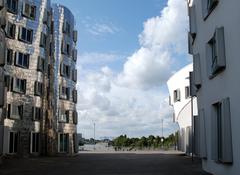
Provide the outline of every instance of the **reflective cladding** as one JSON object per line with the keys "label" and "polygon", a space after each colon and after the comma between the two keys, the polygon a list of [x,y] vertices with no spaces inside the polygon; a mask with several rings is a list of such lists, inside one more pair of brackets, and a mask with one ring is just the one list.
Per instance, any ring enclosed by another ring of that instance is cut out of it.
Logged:
{"label": "reflective cladding", "polygon": [[[73,39],[73,33],[75,25],[74,17],[70,10],[63,6],[58,4],[53,4],[54,32],[55,49],[54,57],[55,61],[54,70],[55,77],[54,84],[54,93],[56,96],[56,102],[57,110],[55,115],[57,116],[61,115],[62,111],[71,111],[71,116],[73,116],[73,111],[76,111],[76,105],[73,101],[73,91],[76,87],[76,82],[73,81],[72,73],[75,69],[76,63],[73,58],[73,52],[76,48],[76,44]],[[72,134],[76,133],[76,125],[74,124],[73,117],[71,117],[68,123],[58,123],[58,131],[65,133],[71,133],[70,139],[74,139]],[[70,99],[68,100],[59,98],[59,95],[62,91],[62,89],[69,88],[70,90]],[[63,76],[61,72],[65,72],[71,71],[69,76]]]}

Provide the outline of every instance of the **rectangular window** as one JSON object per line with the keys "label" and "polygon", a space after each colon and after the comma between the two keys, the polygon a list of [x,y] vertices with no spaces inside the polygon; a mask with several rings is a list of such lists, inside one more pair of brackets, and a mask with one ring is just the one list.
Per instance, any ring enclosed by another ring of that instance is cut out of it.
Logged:
{"label": "rectangular window", "polygon": [[15,55],[15,65],[21,67],[21,68],[25,68],[28,69],[29,67],[29,59],[30,55],[28,54],[24,54],[20,52],[16,52]]}
{"label": "rectangular window", "polygon": [[73,40],[76,44],[78,37],[78,33],[75,29],[73,32]]}
{"label": "rectangular window", "polygon": [[72,80],[75,82],[77,82],[77,70],[72,70]]}
{"label": "rectangular window", "polygon": [[180,101],[180,89],[174,90],[174,94],[173,92],[174,98],[174,102]]}
{"label": "rectangular window", "polygon": [[61,71],[60,69],[61,75],[62,76],[69,78],[70,78],[71,74],[71,67],[69,65],[65,65],[63,62],[61,65],[61,69],[60,67]]}
{"label": "rectangular window", "polygon": [[69,100],[70,98],[70,88],[65,87],[61,86],[60,87],[60,99],[62,99]]}
{"label": "rectangular window", "polygon": [[59,152],[62,153],[67,153],[68,151],[69,138],[69,134],[65,134],[61,133],[60,135],[59,133],[58,140],[58,144]]}
{"label": "rectangular window", "polygon": [[33,113],[32,116],[33,114],[33,121],[40,121],[40,119],[41,119],[43,114],[43,110],[41,108],[37,107],[33,107],[32,109]]}
{"label": "rectangular window", "polygon": [[36,6],[32,5],[28,3],[24,3],[23,6],[23,16],[25,16],[26,17],[34,20],[36,15]]}
{"label": "rectangular window", "polygon": [[76,124],[77,126],[78,122],[78,115],[77,111],[73,111],[72,115],[73,119],[73,124]]}
{"label": "rectangular window", "polygon": [[70,44],[63,40],[62,43],[62,52],[65,56],[66,55],[70,56],[71,54],[71,48]]}
{"label": "rectangular window", "polygon": [[44,72],[45,68],[45,59],[39,56],[38,59],[37,71]]}
{"label": "rectangular window", "polygon": [[24,94],[26,90],[26,80],[17,78],[13,78],[13,92],[15,92],[19,93]]}
{"label": "rectangular window", "polygon": [[214,34],[214,35],[207,44],[206,53],[207,57],[206,55],[208,66],[209,78],[213,78],[215,76],[226,67],[226,63],[225,48],[224,33],[224,29],[222,26],[221,28],[217,28]]}
{"label": "rectangular window", "polygon": [[47,41],[47,37],[46,34],[42,33],[41,34],[40,43],[40,47],[46,48]]}
{"label": "rectangular window", "polygon": [[15,120],[18,120],[22,118],[23,114],[23,105],[8,104],[8,118]]}
{"label": "rectangular window", "polygon": [[70,35],[71,31],[71,26],[66,20],[63,25],[63,33],[68,34],[66,35]]}
{"label": "rectangular window", "polygon": [[79,146],[77,133],[74,133],[73,136],[74,150],[75,153],[78,153],[79,149]]}
{"label": "rectangular window", "polygon": [[7,10],[12,13],[15,13],[15,15],[18,11],[18,0],[7,0]]}
{"label": "rectangular window", "polygon": [[9,153],[12,154],[16,154],[18,150],[19,135],[17,132],[10,132],[9,135]]}
{"label": "rectangular window", "polygon": [[59,122],[64,123],[69,123],[69,113],[70,115],[69,111],[61,111],[59,115]]}
{"label": "rectangular window", "polygon": [[8,65],[12,65],[13,59],[13,50],[11,49],[7,49],[6,54],[6,61]]}
{"label": "rectangular window", "polygon": [[35,82],[35,95],[38,96],[42,96],[43,94],[43,83],[39,82]]}
{"label": "rectangular window", "polygon": [[190,88],[191,87],[187,86],[185,88],[185,97],[187,100],[190,96]]}
{"label": "rectangular window", "polygon": [[77,49],[73,49],[72,57],[75,62],[77,61]]}
{"label": "rectangular window", "polygon": [[215,8],[217,5],[219,1],[220,0],[202,0],[202,11],[204,20],[208,19],[207,18]]}
{"label": "rectangular window", "polygon": [[30,44],[32,43],[33,35],[33,30],[25,28],[26,27],[20,27],[19,31],[20,29],[19,36],[19,40]]}
{"label": "rectangular window", "polygon": [[33,153],[39,153],[40,134],[38,133],[31,133],[31,148],[30,152]]}
{"label": "rectangular window", "polygon": [[6,35],[8,38],[15,39],[16,27],[16,25],[8,21],[5,29],[6,33]]}
{"label": "rectangular window", "polygon": [[72,92],[73,100],[74,103],[77,103],[77,90],[73,90]]}
{"label": "rectangular window", "polygon": [[232,138],[231,119],[230,106],[230,102],[229,98],[226,98],[221,101],[214,104],[213,105],[213,111],[211,121],[211,129],[212,139],[211,137],[212,145],[212,159],[216,161],[218,161],[222,163],[231,163],[233,162],[232,143]]}

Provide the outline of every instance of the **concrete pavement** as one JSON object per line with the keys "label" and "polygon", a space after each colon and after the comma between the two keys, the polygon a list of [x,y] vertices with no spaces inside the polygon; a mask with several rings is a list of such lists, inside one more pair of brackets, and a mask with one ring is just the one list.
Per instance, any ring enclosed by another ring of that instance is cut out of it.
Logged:
{"label": "concrete pavement", "polygon": [[173,154],[145,154],[147,153],[136,154],[132,153],[128,154],[124,153],[118,154],[88,154],[84,153],[74,157],[53,157],[49,158],[43,157],[38,158],[22,159],[13,159],[5,160],[3,164],[0,167],[0,174],[3,175],[206,175],[201,169],[200,160],[195,160],[193,164],[190,158],[180,154],[177,155]]}

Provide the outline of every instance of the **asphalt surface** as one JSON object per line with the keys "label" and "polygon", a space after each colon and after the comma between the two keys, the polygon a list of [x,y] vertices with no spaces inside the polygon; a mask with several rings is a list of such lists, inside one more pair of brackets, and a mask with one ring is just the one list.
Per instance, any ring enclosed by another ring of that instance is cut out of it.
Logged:
{"label": "asphalt surface", "polygon": [[183,155],[165,154],[81,154],[74,157],[53,157],[49,158],[43,157],[38,158],[20,159],[10,159],[4,160],[3,164],[0,167],[0,175],[206,175],[201,169],[200,161],[195,159],[196,160],[192,163],[192,159]]}

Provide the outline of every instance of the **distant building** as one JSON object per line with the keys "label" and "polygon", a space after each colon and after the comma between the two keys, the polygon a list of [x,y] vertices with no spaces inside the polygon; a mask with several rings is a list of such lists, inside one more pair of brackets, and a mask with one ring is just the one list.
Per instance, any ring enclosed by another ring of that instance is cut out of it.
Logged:
{"label": "distant building", "polygon": [[187,154],[191,154],[192,152],[192,108],[193,110],[193,115],[197,115],[197,107],[196,98],[193,98],[193,101],[191,101],[190,91],[189,76],[189,75],[193,68],[193,67],[192,63],[183,68],[179,71],[177,72],[169,79],[167,83],[170,95],[169,100],[170,105],[173,106],[174,111],[173,118],[174,122],[178,123],[179,127],[178,138],[178,150],[180,150],[187,153]]}
{"label": "distant building", "polygon": [[188,0],[190,22],[189,41],[189,53],[193,55],[193,71],[192,88],[197,90],[195,94],[198,99],[199,115],[194,120],[195,135],[199,136],[195,145],[196,155],[202,158],[203,169],[211,174],[222,175],[237,175],[240,171],[240,146],[239,127],[240,119],[239,115],[240,111],[239,104],[240,92],[239,94],[240,82],[239,76],[240,72],[239,66],[240,64],[239,54],[240,26],[239,22],[240,14],[239,8],[240,4],[239,0],[232,1],[222,0]]}
{"label": "distant building", "polygon": [[[0,36],[0,155],[27,156],[34,155],[54,155],[58,153],[72,154],[77,152],[76,147],[77,140],[76,133],[77,118],[76,105],[77,101],[76,82],[76,49],[77,33],[74,29],[75,24],[73,16],[69,10],[63,6],[57,5],[51,6],[50,0],[6,0],[0,2],[1,11],[0,14],[0,23],[1,27]],[[68,62],[70,66],[62,66],[64,62]]]}

